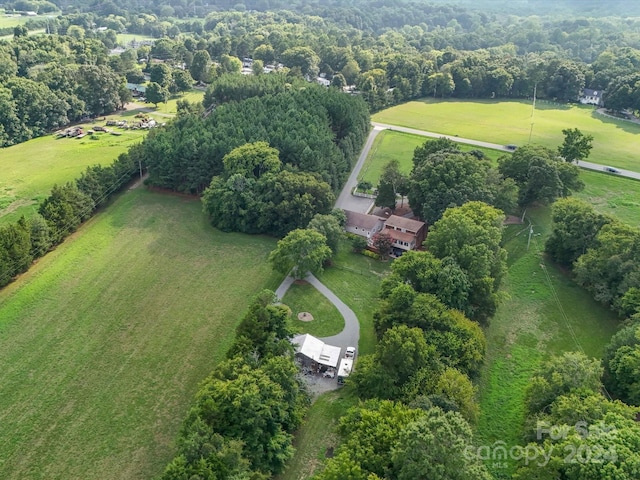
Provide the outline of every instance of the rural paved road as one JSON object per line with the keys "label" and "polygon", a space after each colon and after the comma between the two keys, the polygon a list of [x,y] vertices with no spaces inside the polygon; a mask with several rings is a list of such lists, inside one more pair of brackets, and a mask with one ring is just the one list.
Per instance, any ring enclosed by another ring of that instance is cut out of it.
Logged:
{"label": "rural paved road", "polygon": [[[310,272],[304,279],[313,286],[329,300],[338,310],[345,320],[345,328],[339,333],[330,337],[325,337],[321,339],[328,344],[342,347],[341,358],[344,356],[345,350],[348,346],[358,346],[359,336],[359,323],[355,313],[330,290],[313,275]],[[295,279],[289,276],[285,278],[276,291],[277,298],[280,302]]]}
{"label": "rural paved road", "polygon": [[334,207],[361,213],[367,213],[373,204],[374,200],[365,198],[352,196],[351,192],[358,182],[358,177],[376,137],[386,127],[374,125],[369,135],[362,151],[356,163],[335,204]]}
{"label": "rural paved road", "polygon": [[[510,150],[503,145],[463,138],[456,136],[447,135],[404,127],[373,122],[374,127],[418,135],[433,138],[446,138],[456,142],[508,152]],[[605,165],[584,161],[580,161],[578,165],[582,168],[597,171],[603,173],[608,173],[604,171]],[[635,179],[640,179],[640,173],[622,169],[617,169],[619,173],[609,173],[613,175]]]}

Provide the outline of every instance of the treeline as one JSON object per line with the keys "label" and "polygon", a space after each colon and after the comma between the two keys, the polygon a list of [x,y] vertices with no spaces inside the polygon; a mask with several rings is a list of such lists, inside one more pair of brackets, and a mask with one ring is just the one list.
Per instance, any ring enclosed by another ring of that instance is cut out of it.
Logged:
{"label": "treeline", "polygon": [[[214,63],[209,79],[228,69],[230,57],[239,69],[238,58],[251,57],[264,63],[281,62],[295,75],[312,79],[321,72],[338,86],[355,85],[374,111],[409,99],[427,96],[468,98],[531,97],[536,89],[537,97],[576,102],[583,88],[616,90],[610,101],[613,109],[637,108],[637,86],[631,77],[621,84],[618,79],[635,74],[640,66],[640,37],[626,21],[613,19],[584,19],[573,21],[532,18],[493,18],[485,14],[464,12],[457,21],[453,14],[423,15],[423,22],[406,20],[377,31],[370,31],[361,21],[345,25],[344,19],[352,17],[349,13],[326,9],[321,18],[289,12],[248,13],[228,12],[211,13],[205,19],[171,25],[193,35],[186,38],[175,32],[155,44],[152,54],[162,59],[191,66],[204,51]],[[385,20],[407,12],[401,8],[388,7]],[[207,81],[207,76],[192,73],[194,79]],[[371,9],[355,16],[362,20]],[[121,18],[123,26],[134,21]],[[422,5],[426,10],[437,7]]]}
{"label": "treeline", "polygon": [[[522,448],[521,452],[536,452],[529,456],[520,456],[516,478],[610,479],[631,480],[637,478],[637,466],[640,461],[640,426],[637,421],[638,407],[638,396],[632,403],[634,407],[611,397],[607,379],[613,369],[622,364],[619,379],[628,386],[637,389],[638,379],[626,367],[637,368],[638,362],[632,357],[638,353],[638,338],[633,338],[638,330],[637,323],[614,336],[607,350],[618,353],[611,356],[605,352],[604,369],[599,360],[588,358],[583,352],[569,352],[544,362],[533,374],[526,393],[525,406],[528,445]],[[502,442],[495,442],[493,453],[508,458],[518,459],[517,455],[508,456]]]}
{"label": "treeline", "polygon": [[215,227],[225,231],[235,231],[254,234],[261,233],[282,236],[295,229],[304,227],[317,213],[326,214],[331,210],[335,197],[329,184],[321,179],[320,175],[285,169],[279,159],[278,151],[263,141],[239,146],[223,158],[224,170],[221,176],[214,176],[209,187],[203,192],[203,207]]}
{"label": "treeline", "polygon": [[[211,183],[212,177],[219,176],[227,181],[235,172],[225,168],[223,158],[235,148],[254,142],[266,142],[277,151],[285,173],[302,172],[329,185],[331,190],[338,191],[350,169],[352,161],[360,151],[369,130],[369,116],[366,106],[360,98],[348,96],[334,89],[326,89],[317,85],[295,82],[282,91],[280,82],[275,75],[271,87],[244,90],[244,98],[254,91],[260,95],[218,105],[208,117],[186,113],[182,115],[164,129],[152,132],[143,143],[143,153],[150,170],[149,182],[154,185],[183,192],[200,193]],[[221,101],[216,82],[210,89],[209,97],[213,101]],[[263,85],[258,76],[248,82]],[[223,76],[220,83],[229,81]]]}
{"label": "treeline", "polygon": [[299,378],[290,341],[292,334],[289,324],[290,308],[277,303],[273,292],[266,290],[256,296],[236,330],[235,341],[227,353],[227,359],[219,364],[201,386],[178,438],[178,453],[160,478],[164,480],[205,479],[264,479],[281,472],[285,464],[293,455],[292,434],[300,425],[309,403],[309,397],[304,385]]}
{"label": "treeline", "polygon": [[108,114],[123,107],[124,103],[130,99],[124,75],[107,64],[106,47],[100,41],[51,35],[47,36],[17,37],[7,44],[0,44],[0,131],[0,148],[25,141],[84,118]]}
{"label": "treeline", "polygon": [[440,219],[447,208],[471,201],[480,201],[491,205],[508,214],[513,212],[519,207],[524,207],[534,204],[551,204],[558,198],[569,196],[572,192],[580,190],[585,186],[579,177],[579,168],[548,148],[534,144],[522,146],[511,154],[505,154],[499,158],[497,168],[492,167],[481,151],[462,152],[458,143],[444,138],[429,140],[414,150],[412,171],[407,177],[399,172],[397,162],[391,162],[385,166],[379,182],[377,204],[394,209],[397,201],[397,194],[407,195],[414,213],[430,224]]}
{"label": "treeline", "polygon": [[608,306],[623,317],[629,317],[640,312],[640,229],[625,224],[613,217],[596,212],[591,205],[576,199],[563,199],[555,203],[552,210],[552,232],[546,243],[546,251],[557,262],[571,268],[578,283],[591,292],[596,301]]}
{"label": "treeline", "polygon": [[92,216],[96,209],[104,204],[136,175],[141,167],[134,149],[127,154],[122,154],[110,165],[105,167],[96,165],[87,168],[77,180],[63,185],[55,185],[50,194],[40,205],[37,214],[28,219],[21,217],[16,223],[0,226],[0,287],[7,285],[19,274],[27,271],[34,260],[44,255],[77,229],[79,225]]}
{"label": "treeline", "polygon": [[[323,472],[315,477],[320,480],[383,478],[411,479],[416,478],[492,478],[480,460],[463,454],[467,450],[474,451],[471,425],[477,421],[479,411],[471,378],[476,376],[484,359],[486,342],[482,327],[456,308],[476,303],[468,296],[471,286],[475,291],[482,283],[491,291],[498,286],[505,269],[506,254],[501,247],[503,214],[482,202],[472,202],[448,209],[430,231],[425,252],[407,252],[392,263],[392,275],[383,281],[380,305],[373,317],[378,343],[373,354],[360,357],[356,370],[349,378],[360,398],[367,400],[340,420],[338,431],[343,441]],[[482,281],[477,277],[481,270],[486,277]]]}

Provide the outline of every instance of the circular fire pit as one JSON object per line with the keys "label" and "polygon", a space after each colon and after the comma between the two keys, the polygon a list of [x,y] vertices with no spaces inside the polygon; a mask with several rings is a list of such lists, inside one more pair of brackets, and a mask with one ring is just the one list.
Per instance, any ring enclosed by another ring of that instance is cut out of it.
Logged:
{"label": "circular fire pit", "polygon": [[313,316],[308,312],[299,312],[297,318],[298,316],[298,320],[306,322],[309,322],[314,320]]}

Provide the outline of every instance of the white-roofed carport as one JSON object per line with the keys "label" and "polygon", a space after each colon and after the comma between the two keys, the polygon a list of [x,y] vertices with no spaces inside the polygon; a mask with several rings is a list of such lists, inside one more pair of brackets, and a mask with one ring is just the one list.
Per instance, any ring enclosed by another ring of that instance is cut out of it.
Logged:
{"label": "white-roofed carport", "polygon": [[337,367],[341,353],[341,347],[329,345],[317,338],[308,334],[294,336],[291,343],[295,346],[296,356],[301,358],[308,363],[313,362],[330,367]]}

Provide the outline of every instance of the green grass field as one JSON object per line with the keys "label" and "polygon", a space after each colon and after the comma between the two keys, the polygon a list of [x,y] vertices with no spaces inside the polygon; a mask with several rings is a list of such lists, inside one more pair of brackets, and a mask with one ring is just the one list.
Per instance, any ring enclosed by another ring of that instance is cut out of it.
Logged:
{"label": "green grass field", "polygon": [[208,224],[197,200],[139,190],[125,193],[19,279],[0,292],[0,420],[2,424],[0,479],[118,480],[147,479],[158,475],[174,454],[174,442],[199,384],[228,349],[235,328],[252,296],[264,288],[275,289],[282,278],[274,274],[266,260],[276,241],[264,237],[219,233]]}
{"label": "green grass field", "polygon": [[4,11],[0,10],[0,28],[7,28],[14,27],[18,25],[22,25],[31,19],[40,19],[45,17],[31,17],[19,15],[18,16],[10,15],[12,16],[7,16]]}
{"label": "green grass field", "polygon": [[137,34],[129,34],[121,33],[117,35],[117,39],[118,45],[125,47],[129,46],[130,43],[134,41],[138,42],[147,41],[153,41],[157,40],[154,37],[145,35]]}
{"label": "green grass field", "polygon": [[575,193],[575,196],[584,200],[593,205],[598,211],[612,215],[633,226],[640,227],[640,181],[592,171],[582,170],[581,177],[585,184],[585,190]]}
{"label": "green grass field", "polygon": [[[65,138],[57,139],[52,135],[41,137],[13,146],[2,149],[0,164],[2,175],[0,179],[0,223],[14,221],[22,215],[29,216],[37,211],[38,203],[48,195],[52,186],[74,180],[90,165],[99,164],[109,164],[132,145],[141,140],[146,132],[139,130],[123,132],[122,136],[115,136],[104,133],[97,133],[98,139],[94,141],[87,136],[81,139]],[[91,122],[84,128],[90,128]]]}
{"label": "green grass field", "polygon": [[[623,221],[635,226],[640,226],[640,181],[588,170],[581,170],[581,177],[585,184],[585,189],[575,195],[593,205],[598,211],[616,216]],[[423,144],[427,138],[400,132],[386,130],[379,133],[363,167],[361,175],[361,179],[377,184],[384,165],[393,159],[398,160],[404,173],[410,173],[412,166],[413,153],[416,147]],[[495,163],[504,152],[487,149],[480,149]],[[464,151],[472,150],[470,146],[460,145]]]}
{"label": "green grass field", "polygon": [[[165,103],[158,104],[158,107],[154,109],[155,112],[164,114],[173,115],[177,114],[177,104],[178,100],[187,100],[192,103],[201,103],[204,97],[204,91],[202,90],[193,89],[191,90],[174,96]],[[153,104],[148,104],[148,106],[153,107]]]}
{"label": "green grass field", "polygon": [[[550,212],[548,208],[530,209],[535,235],[527,251],[527,225],[508,226],[505,236],[509,257],[509,271],[501,289],[505,298],[485,332],[487,337],[487,356],[479,381],[481,413],[477,433],[479,445],[491,445],[497,441],[504,441],[508,448],[521,443],[521,433],[525,416],[524,397],[530,375],[540,363],[551,355],[582,349],[588,356],[600,358],[604,347],[618,327],[619,319],[609,310],[594,301],[590,294],[574,283],[567,274],[556,267],[541,254],[545,239],[549,232]],[[511,478],[503,475],[511,469],[493,469],[498,478]]]}
{"label": "green grass field", "polygon": [[[505,101],[499,100],[429,100],[411,101],[379,112],[371,117],[374,121],[419,129],[501,144],[513,144],[522,145],[528,143],[531,126],[531,102],[520,100]],[[583,133],[594,136],[593,149],[588,160],[640,172],[640,125],[598,115],[591,106],[553,104],[539,101],[536,106],[531,142],[545,145],[554,149],[563,142],[562,129],[578,127]]]}
{"label": "green grass field", "polygon": [[[293,284],[289,289],[281,301],[292,309],[292,325],[297,333],[308,333],[317,337],[325,337],[335,335],[343,330],[345,323],[343,317],[331,302],[314,287],[309,284]],[[302,321],[298,319],[298,314],[302,312],[309,312],[313,317],[313,321]]]}
{"label": "green grass field", "polygon": [[327,458],[340,443],[336,430],[339,418],[346,414],[348,409],[357,405],[359,401],[351,387],[345,386],[339,390],[326,393],[319,397],[311,407],[300,430],[295,434],[294,445],[296,453],[287,466],[285,472],[277,476],[275,480],[298,480],[309,479],[322,468]]}
{"label": "green grass field", "polygon": [[[361,181],[368,181],[375,185],[378,183],[383,167],[391,160],[395,159],[399,161],[400,165],[400,169],[404,174],[409,174],[413,166],[413,157],[415,149],[425,143],[429,138],[396,131],[384,130],[378,134],[361,171],[360,178]],[[469,145],[459,144],[462,151],[467,152],[473,150],[481,150],[492,162],[497,163],[497,159],[505,153],[499,151],[485,148],[475,147]]]}

